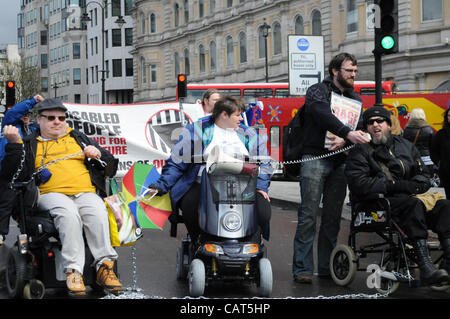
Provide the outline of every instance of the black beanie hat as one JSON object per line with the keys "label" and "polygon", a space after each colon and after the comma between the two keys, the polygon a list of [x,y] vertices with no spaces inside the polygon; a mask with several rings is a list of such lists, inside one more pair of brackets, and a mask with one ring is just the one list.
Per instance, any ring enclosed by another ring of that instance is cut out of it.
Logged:
{"label": "black beanie hat", "polygon": [[364,127],[367,127],[367,123],[370,118],[376,116],[382,117],[385,118],[390,127],[391,126],[392,126],[391,120],[390,118],[391,114],[388,110],[383,107],[379,106],[375,106],[368,108],[363,114],[363,121]]}

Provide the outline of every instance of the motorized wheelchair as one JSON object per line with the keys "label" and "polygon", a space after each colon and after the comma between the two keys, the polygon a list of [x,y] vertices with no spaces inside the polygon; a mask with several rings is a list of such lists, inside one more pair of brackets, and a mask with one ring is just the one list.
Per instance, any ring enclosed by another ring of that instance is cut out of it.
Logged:
{"label": "motorized wheelchair", "polygon": [[[66,277],[61,262],[61,244],[58,233],[54,225],[53,220],[48,211],[43,211],[36,208],[30,208],[24,201],[24,194],[30,182],[16,182],[12,185],[17,194],[17,205],[12,217],[17,221],[20,232],[14,246],[9,249],[7,265],[5,272],[6,286],[7,291],[10,298],[41,299],[44,297],[46,288],[66,288]],[[83,271],[83,276],[85,284],[90,286],[96,291],[101,291],[101,287],[96,284],[96,272],[94,264],[94,259],[87,245],[85,245],[85,265]]]}
{"label": "motorized wheelchair", "polygon": [[[259,296],[266,297],[271,295],[273,280],[272,269],[270,261],[267,257],[266,249],[261,240],[261,233],[257,224],[255,202],[258,165],[247,163],[245,167],[250,168],[247,172],[243,172],[243,162],[235,160],[225,161],[219,157],[215,163],[212,154],[208,160],[214,163],[203,171],[201,182],[201,195],[199,211],[199,224],[201,231],[198,242],[192,242],[190,237],[183,238],[177,251],[176,268],[176,275],[179,280],[189,279],[189,295],[196,297],[203,295],[206,286],[215,282],[238,281],[256,284]],[[178,212],[170,217],[171,225],[171,236],[176,237],[176,225],[183,221]],[[217,147],[211,153],[219,152]]]}
{"label": "motorized wheelchair", "polygon": [[[391,218],[390,204],[388,199],[381,194],[372,194],[360,201],[351,203],[351,219],[348,245],[340,244],[335,247],[330,256],[330,270],[331,276],[335,283],[341,286],[349,285],[353,280],[358,270],[377,272],[378,280],[372,284],[379,293],[387,294],[393,293],[399,286],[401,282],[408,283],[412,288],[421,286],[418,274],[417,258],[413,248],[406,235],[395,221]],[[443,259],[442,253],[438,253],[439,244],[429,243],[429,253],[438,257],[433,259],[433,264],[439,264]],[[372,263],[373,267],[361,267],[361,259],[366,257],[370,254],[376,254],[373,258],[379,258],[377,263]],[[361,245],[359,235],[367,237],[372,236],[368,233],[374,234],[375,239],[371,239],[367,244]],[[431,286],[436,290],[448,289],[448,286]]]}

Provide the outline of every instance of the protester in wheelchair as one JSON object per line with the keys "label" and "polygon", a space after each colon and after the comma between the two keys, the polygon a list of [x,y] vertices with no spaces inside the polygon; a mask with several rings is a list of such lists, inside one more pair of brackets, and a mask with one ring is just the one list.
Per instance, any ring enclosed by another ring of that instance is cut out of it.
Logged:
{"label": "protester in wheelchair", "polygon": [[66,108],[59,99],[48,99],[39,103],[37,121],[40,127],[36,132],[22,139],[15,126],[4,126],[4,136],[8,141],[2,166],[0,178],[7,181],[14,179],[18,181],[28,181],[34,175],[40,192],[38,209],[50,212],[62,244],[62,259],[67,278],[66,282],[69,292],[76,295],[84,295],[86,291],[83,280],[83,270],[85,262],[85,243],[83,237],[83,232],[95,262],[97,272],[96,283],[114,294],[123,289],[113,270],[114,263],[118,256],[110,242],[108,216],[105,205],[101,197],[96,192],[105,195],[105,165],[116,161],[114,157],[95,142],[82,133],[71,129],[66,123]]}
{"label": "protester in wheelchair", "polygon": [[[391,216],[408,237],[408,241],[413,247],[420,273],[420,280],[423,285],[430,285],[442,282],[448,281],[450,269],[450,201],[438,196],[419,195],[427,192],[431,186],[428,174],[420,157],[420,153],[413,144],[402,137],[391,134],[391,123],[389,111],[383,107],[375,106],[370,108],[363,113],[363,119],[364,125],[371,137],[371,143],[358,145],[351,150],[347,160],[345,172],[351,194],[352,202],[357,202],[371,194],[379,193],[384,195],[390,204]],[[438,269],[433,265],[427,244],[428,228],[437,233],[444,253],[445,269]]]}

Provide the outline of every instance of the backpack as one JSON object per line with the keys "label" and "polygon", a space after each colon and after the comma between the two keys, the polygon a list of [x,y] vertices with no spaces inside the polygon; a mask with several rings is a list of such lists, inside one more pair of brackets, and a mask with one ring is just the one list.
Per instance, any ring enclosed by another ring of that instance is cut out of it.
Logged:
{"label": "backpack", "polygon": [[[286,127],[284,127],[282,143],[283,151],[283,162],[290,161],[295,161],[300,159],[304,142],[304,138],[305,134],[303,134],[305,105],[301,106],[295,115]],[[297,163],[295,164],[284,164],[285,169],[287,177],[295,177],[299,176],[301,163]]]}
{"label": "backpack", "polygon": [[[283,150],[283,162],[290,161],[296,161],[301,159],[302,151],[305,140],[305,134],[303,134],[304,126],[304,118],[306,103],[302,106],[301,106],[297,112],[288,125],[284,127],[283,134],[282,144]],[[287,177],[298,179],[300,172],[301,163],[294,164],[286,164],[284,165]],[[330,88],[325,83],[321,82],[320,85],[325,89],[325,93],[329,100],[331,95]]]}

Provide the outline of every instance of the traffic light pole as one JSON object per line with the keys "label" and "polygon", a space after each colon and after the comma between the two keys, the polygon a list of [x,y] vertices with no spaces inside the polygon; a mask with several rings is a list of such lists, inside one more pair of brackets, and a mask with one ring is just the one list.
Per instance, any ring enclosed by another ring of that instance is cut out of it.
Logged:
{"label": "traffic light pole", "polygon": [[382,57],[381,59],[382,54],[378,52],[374,51],[375,61],[375,102],[374,106],[383,106],[382,99]]}

